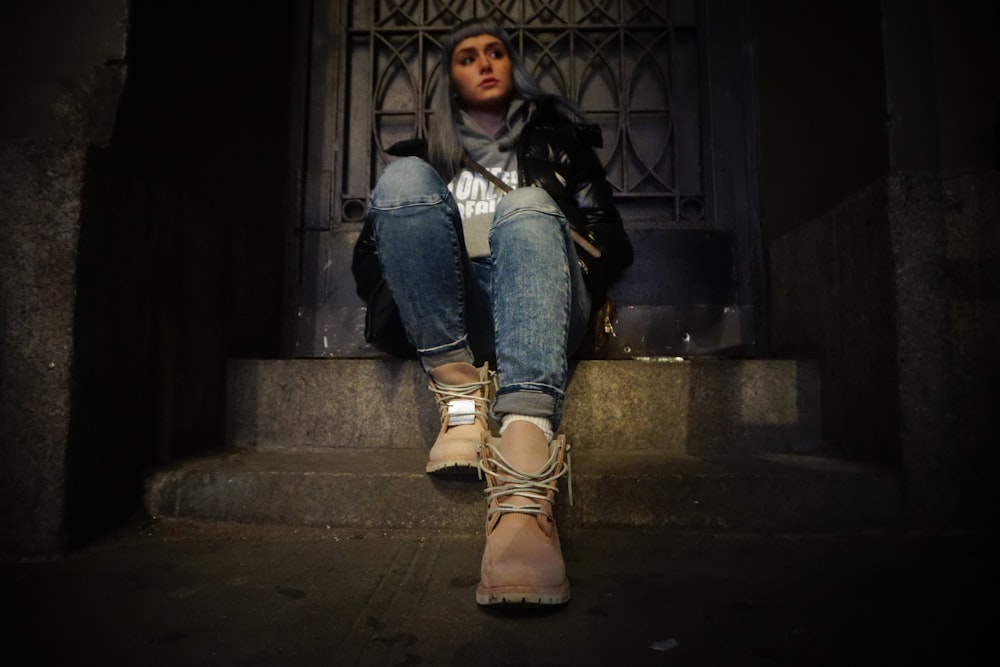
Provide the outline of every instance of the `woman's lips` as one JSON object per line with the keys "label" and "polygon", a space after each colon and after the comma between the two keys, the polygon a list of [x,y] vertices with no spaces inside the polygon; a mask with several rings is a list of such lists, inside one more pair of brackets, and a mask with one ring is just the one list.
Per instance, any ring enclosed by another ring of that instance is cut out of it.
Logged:
{"label": "woman's lips", "polygon": [[478,87],[484,88],[488,88],[496,86],[500,83],[499,79],[493,78],[489,78],[482,80]]}

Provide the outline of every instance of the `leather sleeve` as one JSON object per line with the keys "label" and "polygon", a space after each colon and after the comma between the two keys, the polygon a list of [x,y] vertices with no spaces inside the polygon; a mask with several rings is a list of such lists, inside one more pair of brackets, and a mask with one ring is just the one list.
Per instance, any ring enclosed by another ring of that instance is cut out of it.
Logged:
{"label": "leather sleeve", "polygon": [[572,144],[572,171],[575,175],[572,195],[577,215],[569,217],[578,230],[602,251],[603,269],[610,280],[633,263],[633,251],[631,243],[625,231],[622,219],[613,201],[613,193],[604,168],[591,144],[583,141]]}
{"label": "leather sleeve", "polygon": [[555,199],[575,230],[600,250],[603,255],[598,260],[578,246],[578,256],[582,263],[588,285],[593,293],[600,294],[606,285],[633,262],[633,249],[613,200],[613,193],[604,168],[593,147],[600,145],[600,134],[596,127],[573,124],[565,121],[541,122],[531,130],[529,137],[524,138],[522,158],[525,177],[529,184],[542,187]]}
{"label": "leather sleeve", "polygon": [[[366,216],[362,229],[353,249],[351,270],[355,280],[356,293],[366,304],[370,304],[372,295],[383,278],[381,267],[378,260],[373,228],[370,219]],[[409,156],[415,156],[426,160],[427,152],[427,144],[425,139],[411,139],[398,142],[390,146],[386,151],[390,155],[398,157]]]}
{"label": "leather sleeve", "polygon": [[373,229],[370,219],[366,218],[359,236],[355,243],[353,250],[351,270],[355,280],[356,293],[366,304],[370,302],[370,298],[376,287],[382,281],[382,273],[378,258]]}

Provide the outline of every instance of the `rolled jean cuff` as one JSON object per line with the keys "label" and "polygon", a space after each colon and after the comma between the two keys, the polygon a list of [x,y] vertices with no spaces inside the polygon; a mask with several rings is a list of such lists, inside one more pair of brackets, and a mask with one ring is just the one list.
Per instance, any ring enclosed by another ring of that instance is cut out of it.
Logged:
{"label": "rolled jean cuff", "polygon": [[432,348],[417,350],[418,356],[424,369],[428,373],[435,368],[449,363],[462,362],[474,364],[474,356],[469,346],[467,336],[463,336],[459,339],[449,344]]}
{"label": "rolled jean cuff", "polygon": [[552,386],[540,384],[529,383],[503,387],[498,391],[493,407],[493,413],[499,420],[506,414],[519,414],[550,419],[554,431],[560,423],[564,397],[564,393]]}

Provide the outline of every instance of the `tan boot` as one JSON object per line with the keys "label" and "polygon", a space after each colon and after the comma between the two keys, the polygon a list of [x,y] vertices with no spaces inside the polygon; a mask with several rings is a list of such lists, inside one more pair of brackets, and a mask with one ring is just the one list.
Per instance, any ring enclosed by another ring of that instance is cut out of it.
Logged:
{"label": "tan boot", "polygon": [[566,603],[570,598],[570,589],[553,512],[558,479],[569,474],[568,447],[562,435],[549,442],[549,459],[535,475],[529,475],[513,468],[497,448],[491,436],[487,432],[482,440],[480,467],[487,480],[488,503],[485,546],[481,568],[481,580],[476,591],[476,602],[481,605],[554,605]]}
{"label": "tan boot", "polygon": [[426,472],[440,474],[475,474],[478,467],[480,434],[489,431],[489,411],[493,393],[494,374],[488,369],[488,364],[484,364],[478,371],[478,380],[470,383],[451,385],[438,381],[431,375],[428,386],[434,394],[438,404],[441,417],[441,429],[430,451]]}

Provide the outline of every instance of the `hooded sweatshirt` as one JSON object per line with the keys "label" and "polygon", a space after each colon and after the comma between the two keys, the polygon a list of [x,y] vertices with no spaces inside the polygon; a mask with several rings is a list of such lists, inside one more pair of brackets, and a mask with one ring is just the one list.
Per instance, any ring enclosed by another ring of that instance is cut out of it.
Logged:
{"label": "hooded sweatshirt", "polygon": [[[515,99],[511,103],[504,123],[493,136],[488,135],[464,110],[459,112],[458,127],[460,139],[463,146],[472,158],[512,188],[517,188],[517,156],[516,145],[522,130],[528,119],[530,105],[519,99]],[[490,252],[488,238],[497,201],[506,193],[498,189],[483,176],[463,166],[448,185],[461,214],[466,248],[471,258],[488,256]]]}

